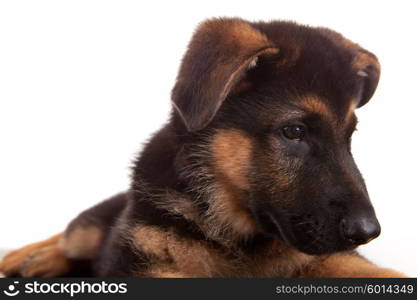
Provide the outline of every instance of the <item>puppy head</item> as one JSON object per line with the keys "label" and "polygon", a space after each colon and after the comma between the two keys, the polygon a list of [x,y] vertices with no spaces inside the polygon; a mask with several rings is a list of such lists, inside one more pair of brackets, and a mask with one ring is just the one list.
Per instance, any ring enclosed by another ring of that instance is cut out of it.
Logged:
{"label": "puppy head", "polygon": [[356,124],[354,109],[367,103],[375,91],[379,79],[380,67],[374,55],[329,29],[307,27],[287,22],[251,23],[238,19],[212,19],[202,24],[197,30],[185,56],[172,95],[177,121],[181,120],[190,135],[197,139],[209,136],[208,157],[204,163],[221,190],[215,189],[207,208],[236,232],[246,236],[258,232],[281,240],[290,246],[311,254],[320,254],[350,249],[367,242],[379,234],[380,228],[368,196],[365,185],[350,152],[350,139]]}

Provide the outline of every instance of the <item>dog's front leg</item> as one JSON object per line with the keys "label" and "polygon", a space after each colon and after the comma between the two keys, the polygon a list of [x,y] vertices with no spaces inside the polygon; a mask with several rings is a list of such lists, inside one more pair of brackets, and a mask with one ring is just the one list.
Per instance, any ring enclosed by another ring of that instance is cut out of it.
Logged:
{"label": "dog's front leg", "polygon": [[406,277],[406,275],[400,272],[391,269],[379,267],[362,257],[356,253],[340,253],[327,256],[320,259],[313,264],[302,275],[302,277],[365,277],[369,278],[374,277],[383,277],[387,278],[396,277],[394,278],[402,277]]}

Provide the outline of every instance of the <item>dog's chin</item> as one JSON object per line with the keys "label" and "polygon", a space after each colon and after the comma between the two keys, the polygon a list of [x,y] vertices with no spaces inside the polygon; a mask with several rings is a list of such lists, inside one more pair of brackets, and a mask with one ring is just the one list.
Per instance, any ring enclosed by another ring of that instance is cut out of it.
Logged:
{"label": "dog's chin", "polygon": [[330,254],[338,252],[353,250],[355,247],[350,245],[342,244],[335,244],[331,245],[323,243],[317,242],[313,244],[315,245],[297,244],[297,242],[294,242],[291,246],[302,252],[311,255],[323,255]]}
{"label": "dog's chin", "polygon": [[284,243],[287,247],[294,248],[303,253],[311,255],[323,255],[335,253],[337,252],[353,250],[356,247],[349,243],[344,242],[339,239],[335,238],[331,240],[324,238],[324,240],[316,236],[312,236],[301,232],[295,232],[291,227],[287,228],[279,223],[274,218],[272,220],[275,226],[275,229],[273,234],[274,238]]}

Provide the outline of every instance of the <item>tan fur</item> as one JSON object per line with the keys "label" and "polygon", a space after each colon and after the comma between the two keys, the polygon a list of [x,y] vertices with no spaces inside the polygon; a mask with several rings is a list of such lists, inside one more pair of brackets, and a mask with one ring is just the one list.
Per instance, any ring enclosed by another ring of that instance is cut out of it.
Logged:
{"label": "tan fur", "polygon": [[382,268],[377,266],[357,255],[340,253],[331,255],[312,266],[303,276],[308,277],[406,277],[405,274],[386,268]]}
{"label": "tan fur", "polygon": [[[217,45],[222,45],[223,48],[234,53],[230,58],[229,64],[223,63],[215,66],[215,70],[210,75],[210,82],[217,82],[226,75],[228,76],[224,84],[220,93],[219,98],[224,100],[231,93],[233,93],[233,89],[236,84],[241,78],[256,58],[262,55],[270,55],[277,54],[279,51],[268,39],[264,34],[257,30],[247,22],[239,19],[227,19],[215,18],[202,23],[198,29],[196,35],[207,36],[212,36],[218,39]],[[235,64],[239,60],[239,64],[233,68],[233,72],[229,72],[230,68],[230,64]],[[251,54],[248,58],[248,53]],[[218,104],[220,107],[221,101]]]}
{"label": "tan fur", "polygon": [[218,185],[210,203],[209,214],[212,214],[220,224],[213,223],[214,226],[222,225],[232,229],[234,234],[240,236],[240,238],[244,238],[255,233],[256,229],[255,222],[249,212],[246,204],[239,195],[240,191],[226,182],[225,182],[217,184]]}
{"label": "tan fur", "polygon": [[249,137],[246,136],[243,132],[236,130],[221,130],[215,134],[211,147],[215,163],[215,167],[218,172],[225,176],[230,183],[241,189],[247,189],[249,184],[248,179],[248,171],[250,163],[250,159],[252,154],[252,143]]}
{"label": "tan fur", "polygon": [[357,99],[352,99],[348,108],[348,110],[344,119],[344,123],[346,124],[350,124],[349,123],[354,114],[355,110],[356,109],[358,104],[358,100]]}
{"label": "tan fur", "polygon": [[132,244],[138,249],[146,254],[153,262],[151,269],[147,270],[145,274],[137,274],[140,276],[155,276],[163,273],[164,275],[181,273],[188,277],[209,277],[225,275],[229,272],[230,264],[215,250],[211,249],[204,244],[204,242],[196,241],[182,237],[175,233],[172,229],[164,231],[155,226],[139,226],[133,228],[132,235]]}
{"label": "tan fur", "polygon": [[147,273],[147,277],[154,278],[190,278],[195,277],[184,273],[176,272],[168,269],[167,271],[165,268],[155,268],[157,267],[150,269]]}
{"label": "tan fur", "polygon": [[353,99],[351,100],[345,116],[342,121],[337,121],[333,113],[330,108],[326,105],[325,101],[316,96],[309,96],[302,99],[301,104],[303,108],[311,112],[318,114],[321,116],[336,128],[336,123],[340,122],[348,125],[354,115],[356,109],[358,104],[358,99]]}
{"label": "tan fur", "polygon": [[378,73],[379,71],[380,73],[380,65],[377,59],[372,55],[366,52],[361,52],[360,50],[355,57],[353,64],[356,70],[361,71],[359,70],[364,70],[367,66],[371,65],[375,67]]}
{"label": "tan fur", "polygon": [[200,213],[196,207],[194,202],[190,198],[186,197],[182,194],[177,193],[173,192],[165,193],[159,197],[154,197],[154,202],[159,208],[181,216],[190,221],[195,221],[193,222],[199,223],[201,218]]}
{"label": "tan fur", "polygon": [[52,245],[40,249],[36,252],[32,253],[20,268],[20,274],[25,277],[42,277],[47,278],[60,276],[66,274],[70,271],[71,267],[71,263],[65,255],[62,250],[58,245]]}
{"label": "tan fur", "polygon": [[[267,37],[248,22],[238,19],[213,18],[201,24],[197,29],[189,45],[188,50],[182,62],[176,84],[173,90],[172,99],[174,107],[191,132],[202,128],[210,122],[221,105],[253,64],[259,56],[272,55],[279,52],[275,45],[270,42]],[[205,110],[197,117],[195,113],[186,109],[188,102],[184,102],[185,92],[191,97],[195,97],[195,101],[206,104]],[[213,54],[200,58],[208,62],[206,68],[193,61],[207,50]],[[196,71],[204,76],[198,80],[195,76]],[[192,68],[184,68],[190,64],[195,66]]]}
{"label": "tan fur", "polygon": [[61,240],[60,245],[64,252],[67,257],[73,259],[89,259],[94,258],[97,254],[102,238],[103,230],[96,226],[91,226],[87,227],[78,227],[66,234]]}
{"label": "tan fur", "polygon": [[214,165],[217,175],[218,183],[215,194],[210,208],[219,219],[222,224],[226,223],[232,226],[234,230],[242,235],[252,234],[255,229],[255,223],[248,211],[246,203],[242,203],[240,192],[247,189],[249,184],[248,174],[252,152],[252,142],[244,133],[237,130],[220,130],[215,136],[211,145],[211,150],[213,157]]}
{"label": "tan fur", "polygon": [[253,269],[251,272],[253,277],[293,277],[298,276],[299,271],[316,259],[315,257],[303,253],[297,250],[288,247],[280,243],[280,247],[271,247],[262,251],[258,251],[253,258]]}
{"label": "tan fur", "polygon": [[[260,56],[265,55],[270,55],[277,54],[278,50],[275,48],[266,48],[268,49],[263,49],[259,51],[258,51],[250,57],[243,61],[237,69],[231,74],[229,78],[226,82],[224,87],[220,95],[220,98],[225,99],[230,93],[237,82],[244,73],[250,66],[254,59]],[[213,73],[211,77],[219,76],[223,76],[224,72],[225,73],[223,69],[219,67],[218,71]]]}
{"label": "tan fur", "polygon": [[20,249],[11,252],[4,257],[0,264],[0,272],[7,276],[12,276],[15,274],[19,273],[23,276],[33,277],[34,276],[51,277],[58,276],[67,272],[70,266],[68,260],[63,253],[62,249],[59,247],[59,243],[63,235],[64,234],[58,234],[46,240],[28,245]]}
{"label": "tan fur", "polygon": [[335,123],[335,118],[333,113],[323,100],[316,96],[312,95],[309,96],[305,97],[304,97],[301,102],[302,107],[310,112],[312,112],[320,115],[326,119],[330,123]]}
{"label": "tan fur", "polygon": [[221,38],[228,43],[236,45],[243,48],[258,48],[259,46],[268,45],[270,44],[266,36],[254,28],[248,23],[245,21],[237,19],[220,19],[216,18],[207,21],[202,24],[197,31],[200,30],[206,35],[214,34],[218,34],[220,39]]}
{"label": "tan fur", "polygon": [[177,234],[172,230],[162,230],[155,226],[139,226],[134,227],[132,234],[132,244],[139,250],[144,253],[151,259],[152,263],[149,269],[142,273],[135,275],[149,277],[268,277],[289,277],[294,276],[311,261],[313,257],[282,245],[277,248],[268,247],[255,252],[252,256],[247,256],[237,251],[231,256],[231,252],[227,253],[210,248],[205,242],[197,241],[182,237]]}
{"label": "tan fur", "polygon": [[353,62],[353,66],[357,71],[363,70],[368,66],[370,65],[374,66],[377,70],[379,73],[380,69],[380,65],[378,61],[375,56],[364,50],[357,44],[345,38],[341,38],[342,45],[343,45],[348,48],[354,50],[356,50],[356,54]]}
{"label": "tan fur", "polygon": [[132,237],[133,235],[132,241],[135,247],[135,248],[139,249],[148,255],[153,256],[159,259],[166,260],[169,258],[169,254],[166,250],[168,245],[167,246],[168,233],[155,226],[138,226],[133,228]]}

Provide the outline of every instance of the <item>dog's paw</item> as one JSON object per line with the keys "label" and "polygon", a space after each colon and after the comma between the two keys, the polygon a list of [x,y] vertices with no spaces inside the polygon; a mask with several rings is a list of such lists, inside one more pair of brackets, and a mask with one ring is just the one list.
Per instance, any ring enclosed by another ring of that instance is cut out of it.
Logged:
{"label": "dog's paw", "polygon": [[[15,251],[8,253],[0,262],[0,275],[4,276],[11,277],[18,275],[18,271],[21,261],[22,260],[17,259]],[[13,255],[14,256],[16,257],[14,259]]]}
{"label": "dog's paw", "polygon": [[0,273],[1,273],[8,277],[20,276],[19,272],[20,268],[23,263],[31,254],[37,248],[35,244],[29,245],[16,250],[12,251],[5,255],[5,256],[0,263]]}
{"label": "dog's paw", "polygon": [[[59,268],[63,269],[63,265],[62,261],[65,257],[60,250],[58,244],[62,235],[60,234],[44,241],[31,244],[10,252],[0,262],[0,273],[1,273],[8,277],[21,276],[32,276],[29,274],[34,274],[33,276],[44,276],[39,272],[34,270],[40,270],[40,268],[31,267],[35,264],[30,262],[32,260],[39,262],[41,258],[47,258],[51,260],[44,264],[49,265],[56,263]],[[54,272],[44,272],[46,275]]]}
{"label": "dog's paw", "polygon": [[70,262],[64,254],[62,250],[56,245],[48,246],[38,249],[29,255],[26,259],[20,266],[19,270],[19,274],[24,277],[41,277],[45,278],[56,277],[64,275],[69,273],[71,265]]}

